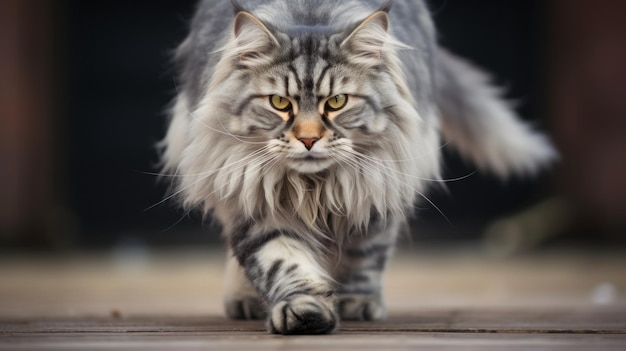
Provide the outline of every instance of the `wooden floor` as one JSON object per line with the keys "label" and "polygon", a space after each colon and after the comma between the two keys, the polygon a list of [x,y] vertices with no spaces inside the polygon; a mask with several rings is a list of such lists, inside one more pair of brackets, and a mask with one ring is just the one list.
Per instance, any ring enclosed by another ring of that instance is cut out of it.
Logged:
{"label": "wooden floor", "polygon": [[186,250],[154,253],[139,249],[121,249],[109,254],[71,255],[64,258],[27,255],[4,255],[0,259],[0,350],[197,350],[378,350],[428,349],[440,350],[626,350],[626,254],[615,252],[560,251],[506,259],[485,256],[476,250],[435,250],[400,254],[391,265],[386,281],[386,298],[389,308],[389,319],[383,322],[343,322],[337,334],[322,336],[280,336],[267,334],[259,321],[229,321],[222,316],[221,297],[223,256],[218,253]]}

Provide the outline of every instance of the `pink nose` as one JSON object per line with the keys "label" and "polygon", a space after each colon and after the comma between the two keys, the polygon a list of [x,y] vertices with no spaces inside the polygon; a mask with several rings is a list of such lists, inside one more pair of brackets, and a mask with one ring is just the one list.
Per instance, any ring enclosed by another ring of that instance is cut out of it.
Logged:
{"label": "pink nose", "polygon": [[304,145],[307,149],[308,150],[310,150],[315,142],[319,140],[319,138],[315,137],[313,138],[298,138]]}

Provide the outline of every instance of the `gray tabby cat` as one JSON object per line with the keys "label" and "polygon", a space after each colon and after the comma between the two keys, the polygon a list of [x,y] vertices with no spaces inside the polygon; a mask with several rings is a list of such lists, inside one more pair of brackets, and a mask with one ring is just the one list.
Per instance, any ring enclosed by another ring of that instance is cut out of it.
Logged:
{"label": "gray tabby cat", "polygon": [[427,200],[424,194],[429,185],[440,181],[441,136],[481,168],[505,177],[513,173],[533,173],[556,157],[548,139],[517,119],[484,74],[437,46],[435,31],[427,8],[422,1],[345,0],[253,0],[234,2],[205,0],[199,4],[189,35],[177,50],[181,84],[163,146],[164,171],[174,175],[175,185],[172,196],[179,196],[185,209],[199,208],[221,222],[228,247],[226,310],[228,317],[246,319],[267,318],[267,329],[274,333],[331,333],[340,320],[377,320],[385,317],[380,278],[391,254],[400,226],[418,198]]}

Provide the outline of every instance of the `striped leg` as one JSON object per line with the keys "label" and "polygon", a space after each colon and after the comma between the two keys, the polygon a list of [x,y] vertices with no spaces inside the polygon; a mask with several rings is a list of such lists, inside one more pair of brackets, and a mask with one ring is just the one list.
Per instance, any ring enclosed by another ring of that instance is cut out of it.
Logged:
{"label": "striped leg", "polygon": [[269,308],[268,312],[267,327],[270,332],[284,334],[316,334],[332,332],[337,324],[337,316],[335,310],[335,298],[330,277],[317,260],[315,252],[305,243],[294,237],[276,231],[265,234],[252,235],[244,233],[237,233],[231,237],[231,247],[236,258],[244,270],[247,277]]}
{"label": "striped leg", "polygon": [[398,229],[398,224],[390,226],[384,226],[377,225],[371,226],[367,236],[354,236],[345,244],[340,263],[335,274],[342,287],[338,290],[338,310],[342,319],[349,320],[380,320],[385,318],[385,308],[382,296],[382,275],[388,259],[392,256]]}
{"label": "striped leg", "polygon": [[235,257],[229,254],[226,265],[225,296],[225,309],[228,317],[234,319],[264,319],[267,314],[267,308],[262,301],[259,295],[247,278],[243,269],[238,262]]}

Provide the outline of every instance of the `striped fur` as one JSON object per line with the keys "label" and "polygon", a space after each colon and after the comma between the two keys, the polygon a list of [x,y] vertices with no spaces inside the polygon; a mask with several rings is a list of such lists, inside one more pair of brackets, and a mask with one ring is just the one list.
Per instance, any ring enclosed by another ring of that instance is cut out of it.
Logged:
{"label": "striped fur", "polygon": [[[336,328],[340,319],[377,320],[385,317],[380,280],[402,221],[431,183],[439,181],[440,139],[440,118],[444,118],[445,135],[453,137],[477,163],[504,175],[512,171],[534,170],[555,155],[542,137],[515,119],[484,81],[474,80],[479,86],[469,89],[469,84],[458,84],[465,73],[451,55],[442,61],[455,67],[446,71],[438,64],[434,29],[427,10],[422,1],[385,2],[373,0],[332,1],[328,0],[250,0],[235,3],[235,10],[225,1],[201,1],[188,37],[176,51],[180,72],[180,90],[173,107],[170,127],[163,143],[164,171],[173,175],[173,193],[187,209],[199,208],[221,222],[229,247],[226,313],[233,318],[267,318],[268,331],[281,334],[330,332]],[[483,116],[463,116],[464,110],[443,108],[446,99],[472,102],[471,113],[488,113]],[[504,142],[490,126],[503,115],[506,122],[502,123],[517,143]],[[338,110],[328,108],[327,101],[340,93],[348,96],[345,106]],[[279,109],[270,104],[273,94],[287,100],[291,108]],[[482,131],[472,127],[470,136],[461,133],[477,117]],[[476,142],[481,132],[491,135],[489,146]],[[505,147],[496,154],[483,149],[500,143]],[[472,89],[484,92],[472,100]]]}

